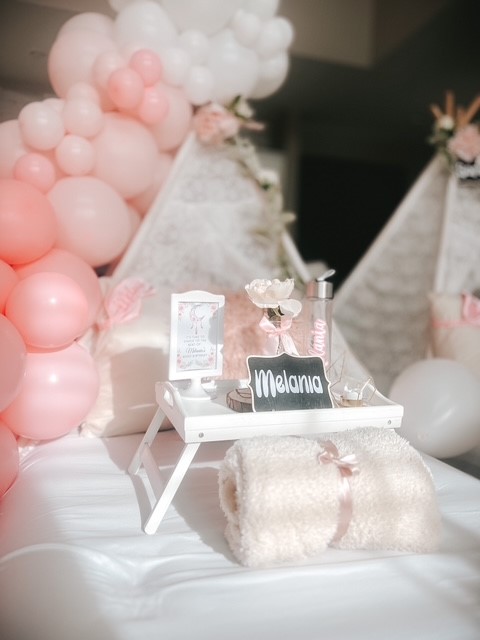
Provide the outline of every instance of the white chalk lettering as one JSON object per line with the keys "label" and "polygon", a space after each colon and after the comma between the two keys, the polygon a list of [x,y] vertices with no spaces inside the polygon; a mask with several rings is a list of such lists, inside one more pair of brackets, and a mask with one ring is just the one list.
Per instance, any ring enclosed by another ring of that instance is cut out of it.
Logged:
{"label": "white chalk lettering", "polygon": [[306,374],[295,375],[297,374],[287,374],[284,369],[281,374],[274,375],[271,369],[264,370],[262,369],[254,371],[254,383],[255,393],[258,398],[264,397],[267,398],[290,393],[295,395],[302,394],[321,394],[324,392],[320,375],[311,376]]}

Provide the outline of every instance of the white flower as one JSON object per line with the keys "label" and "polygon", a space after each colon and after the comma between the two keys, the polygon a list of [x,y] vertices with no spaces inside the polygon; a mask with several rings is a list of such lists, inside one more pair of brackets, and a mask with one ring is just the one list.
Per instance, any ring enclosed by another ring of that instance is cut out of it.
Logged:
{"label": "white flower", "polygon": [[244,287],[251,301],[259,308],[278,310],[279,314],[294,317],[300,312],[302,306],[300,301],[289,298],[294,288],[294,279],[288,279],[281,281],[277,279],[272,280],[262,279],[256,279]]}
{"label": "white flower", "polygon": [[258,173],[256,177],[258,182],[260,183],[262,187],[277,186],[279,185],[279,177],[277,172],[273,170],[269,169],[261,169]]}
{"label": "white flower", "polygon": [[441,129],[451,131],[455,128],[455,123],[454,119],[450,116],[446,115],[443,115],[442,117],[438,119],[437,124],[438,128]]}

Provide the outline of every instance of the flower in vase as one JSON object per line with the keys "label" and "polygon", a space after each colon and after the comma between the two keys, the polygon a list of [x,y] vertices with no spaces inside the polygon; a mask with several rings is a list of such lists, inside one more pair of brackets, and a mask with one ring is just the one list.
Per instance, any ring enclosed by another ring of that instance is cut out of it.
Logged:
{"label": "flower in vase", "polygon": [[294,288],[294,280],[290,278],[283,281],[276,279],[271,280],[265,279],[256,279],[244,287],[250,299],[257,307],[268,310],[268,316],[288,316],[293,318],[300,313],[302,306],[301,301],[289,298]]}

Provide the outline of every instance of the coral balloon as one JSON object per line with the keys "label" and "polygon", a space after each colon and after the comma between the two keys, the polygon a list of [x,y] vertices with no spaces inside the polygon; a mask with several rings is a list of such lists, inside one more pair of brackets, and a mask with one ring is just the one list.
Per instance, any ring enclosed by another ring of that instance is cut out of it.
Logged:
{"label": "coral balloon", "polygon": [[14,269],[8,264],[2,260],[0,260],[0,313],[3,313],[4,311],[6,300],[11,291],[18,281],[18,276]]}
{"label": "coral balloon", "polygon": [[14,167],[19,158],[27,154],[29,150],[25,144],[22,137],[18,120],[11,120],[0,123],[0,178],[13,178]]}
{"label": "coral balloon", "polygon": [[25,377],[20,393],[1,415],[3,421],[15,434],[34,440],[45,440],[63,436],[81,423],[95,402],[99,388],[99,378],[95,362],[87,350],[74,343],[65,349],[47,352],[31,352],[27,353]]}
{"label": "coral balloon", "polygon": [[22,138],[25,144],[37,150],[45,151],[55,148],[62,138],[65,132],[62,118],[58,111],[43,102],[31,102],[21,109],[18,119]]}
{"label": "coral balloon", "polygon": [[13,174],[14,178],[20,181],[28,183],[44,193],[50,190],[54,185],[56,178],[56,171],[54,166],[50,160],[44,155],[39,153],[32,152],[26,154],[18,159],[14,167]]}
{"label": "coral balloon", "polygon": [[59,349],[67,346],[84,333],[87,327],[88,313],[88,302],[82,288],[70,277],[60,273],[50,272],[39,272],[26,277],[18,282],[11,292],[7,300],[5,308],[5,315],[13,323],[25,342],[27,346],[42,349]]}
{"label": "coral balloon", "polygon": [[192,105],[187,98],[184,91],[176,88],[165,85],[164,88],[170,107],[166,116],[161,122],[151,127],[152,132],[160,151],[164,152],[176,149],[185,139],[191,129],[191,125],[193,116],[193,110]]}
{"label": "coral balloon", "polygon": [[[17,266],[14,271],[16,278],[23,279],[33,274],[47,271],[61,273],[73,279],[81,288],[88,302],[89,310],[87,324],[89,327],[93,324],[102,301],[102,294],[98,277],[93,268],[78,256],[68,251],[57,248],[52,248],[49,252],[37,260],[25,265]],[[1,281],[1,267],[2,263],[0,263],[0,283]]]}
{"label": "coral balloon", "polygon": [[[63,118],[65,130],[70,133],[87,138],[90,138],[98,134],[102,127],[104,121],[103,112],[98,103],[82,98],[66,99],[63,114]],[[74,86],[78,87],[80,83]]]}
{"label": "coral balloon", "polygon": [[110,186],[101,180],[92,176],[64,178],[58,181],[48,195],[55,212],[58,230],[56,247],[67,250],[81,258],[92,267],[99,267],[107,264],[121,254],[128,242],[130,235],[130,225],[127,205],[120,195]]}
{"label": "coral balloon", "polygon": [[116,106],[121,110],[128,110],[135,109],[140,103],[142,99],[144,90],[144,85],[141,76],[134,70],[128,67],[124,67],[113,71],[108,81],[107,88],[109,97]]}
{"label": "coral balloon", "polygon": [[0,411],[3,411],[15,398],[18,394],[23,384],[26,364],[26,346],[19,332],[9,319],[0,314],[0,352],[1,356],[0,379]]}
{"label": "coral balloon", "polygon": [[58,36],[50,49],[48,61],[48,70],[50,81],[55,92],[58,96],[65,98],[69,89],[78,82],[86,82],[93,85],[93,66],[98,56],[103,53],[115,49],[115,44],[109,36],[89,29],[81,29],[69,30]]}
{"label": "coral balloon", "polygon": [[126,199],[132,198],[145,190],[152,183],[157,153],[157,149],[154,137],[149,129],[132,117],[116,113],[105,114],[105,124],[101,132],[93,141],[96,154],[96,160],[93,173],[96,177],[112,186]]}
{"label": "coral balloon", "polygon": [[462,364],[456,361],[438,358],[432,358],[419,361],[408,367],[393,382],[389,395],[391,399],[404,406],[404,415],[399,433],[408,440],[413,446],[426,453],[439,458],[453,457],[467,452],[480,443],[480,380]]}
{"label": "coral balloon", "polygon": [[47,197],[32,185],[11,179],[0,180],[0,258],[12,265],[29,262],[38,258],[49,250],[55,242],[57,227],[54,211]]}
{"label": "coral balloon", "polygon": [[55,157],[59,167],[65,174],[73,176],[81,176],[90,173],[93,169],[95,162],[95,151],[91,142],[85,138],[77,135],[66,135],[57,147],[55,151]]}
{"label": "coral balloon", "polygon": [[169,111],[169,103],[167,95],[160,83],[157,84],[157,85],[145,88],[142,100],[137,110],[137,115],[145,124],[149,125],[158,123],[164,121]]}
{"label": "coral balloon", "polygon": [[146,49],[140,49],[135,52],[130,59],[129,65],[142,79],[144,86],[153,86],[162,79],[162,65],[159,56],[153,51]]}
{"label": "coral balloon", "polygon": [[19,452],[16,438],[12,432],[5,423],[0,420],[0,498],[4,495],[14,482],[18,474],[19,468]]}

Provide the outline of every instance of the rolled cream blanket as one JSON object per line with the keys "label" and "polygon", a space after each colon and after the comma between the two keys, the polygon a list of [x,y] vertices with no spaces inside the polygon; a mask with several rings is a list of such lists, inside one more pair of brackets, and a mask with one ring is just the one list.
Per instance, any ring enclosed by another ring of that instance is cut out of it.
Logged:
{"label": "rolled cream blanket", "polygon": [[418,452],[392,430],[375,428],[363,428],[328,435],[317,440],[299,437],[262,437],[239,440],[228,450],[219,471],[219,487],[220,503],[227,520],[225,535],[232,551],[242,565],[257,567],[300,559],[321,553],[329,545],[344,549],[367,549],[427,552],[437,549],[440,533],[440,517],[431,473]]}

